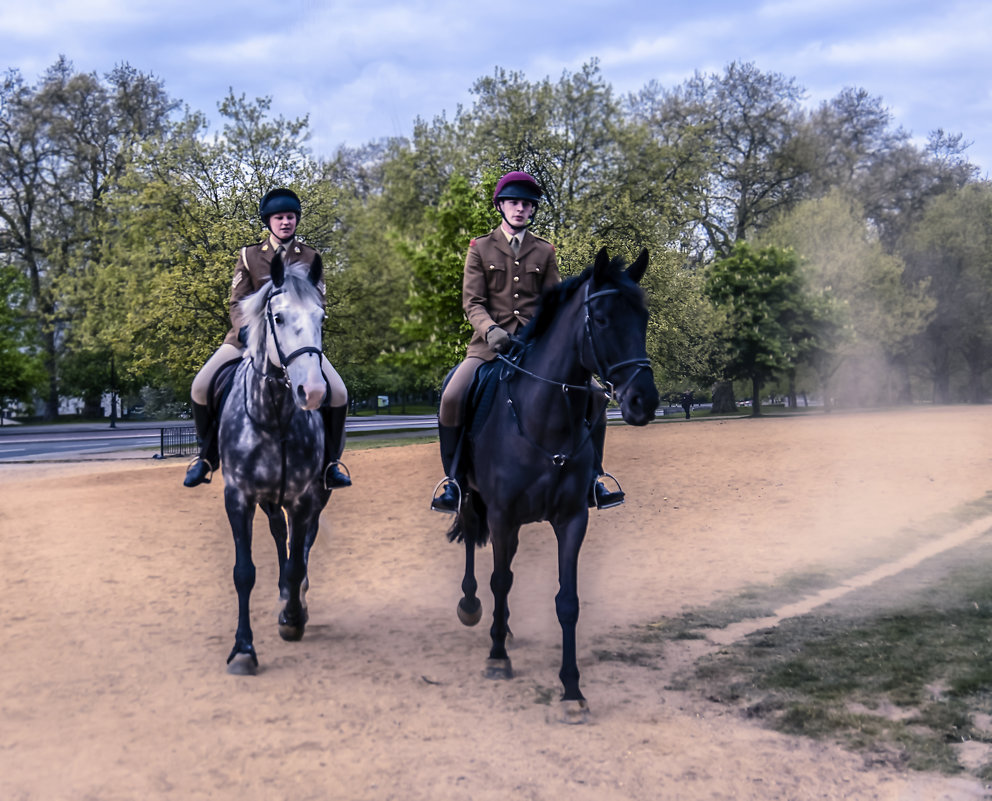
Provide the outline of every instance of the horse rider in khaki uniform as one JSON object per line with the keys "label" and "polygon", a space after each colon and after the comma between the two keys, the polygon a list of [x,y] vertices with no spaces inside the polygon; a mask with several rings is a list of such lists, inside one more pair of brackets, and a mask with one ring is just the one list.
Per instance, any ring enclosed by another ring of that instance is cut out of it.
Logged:
{"label": "horse rider in khaki uniform", "polygon": [[[217,426],[209,396],[214,376],[223,365],[242,359],[246,345],[242,339],[244,323],[239,302],[258,290],[270,277],[272,259],[278,251],[286,264],[299,263],[310,266],[318,252],[295,237],[302,210],[298,195],[286,188],[276,188],[267,193],[260,202],[259,216],[270,233],[266,240],[241,248],[233,277],[229,307],[232,326],[218,350],[210,357],[194,379],[191,389],[193,417],[200,443],[200,453],[187,470],[183,485],[190,487],[209,482],[212,473],[219,465]],[[325,429],[324,482],[326,490],[351,486],[351,480],[346,472],[341,472],[339,460],[344,447],[348,394],[344,382],[323,354],[320,363],[329,390],[320,410]],[[322,279],[317,288],[323,298],[325,290]]]}
{"label": "horse rider in khaki uniform", "polygon": [[[442,463],[445,473],[443,493],[432,499],[431,508],[438,512],[456,513],[459,507],[465,470],[455,463],[463,428],[465,399],[478,367],[510,349],[512,335],[519,333],[538,311],[542,291],[561,282],[553,244],[529,231],[543,191],[534,178],[525,172],[513,171],[500,177],[492,201],[504,221],[489,234],[471,240],[463,273],[462,303],[466,315],[474,330],[465,358],[454,371],[441,396],[438,425]],[[600,481],[595,486],[597,505],[602,509],[623,501],[623,492],[608,492]],[[605,440],[605,416],[594,426],[592,434],[597,450],[597,472],[604,475],[600,464]]]}

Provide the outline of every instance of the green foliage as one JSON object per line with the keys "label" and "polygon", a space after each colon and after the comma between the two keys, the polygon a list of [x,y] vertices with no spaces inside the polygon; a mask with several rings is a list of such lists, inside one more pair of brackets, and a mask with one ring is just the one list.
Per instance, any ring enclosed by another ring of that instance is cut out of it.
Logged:
{"label": "green foliage", "polygon": [[9,265],[0,265],[0,339],[0,409],[5,409],[11,401],[28,401],[32,393],[44,385],[43,366],[33,339],[27,311],[27,301],[29,290],[26,279],[18,270]]}
{"label": "green foliage", "polygon": [[466,177],[457,174],[451,178],[437,206],[426,210],[425,228],[417,241],[398,240],[395,247],[410,265],[410,287],[404,317],[393,322],[408,345],[389,355],[390,362],[413,365],[439,386],[446,372],[463,358],[472,330],[462,309],[462,277],[466,255],[471,237],[489,231],[499,223],[491,198],[497,176],[491,173],[481,187],[473,188]]}
{"label": "green foliage", "polygon": [[704,290],[720,316],[720,335],[727,351],[722,373],[729,379],[746,379],[752,382],[752,414],[760,415],[760,387],[777,373],[788,370],[817,345],[817,322],[826,316],[814,298],[806,293],[794,252],[773,247],[756,250],[743,241],[734,246],[731,256],[713,263],[706,272]]}

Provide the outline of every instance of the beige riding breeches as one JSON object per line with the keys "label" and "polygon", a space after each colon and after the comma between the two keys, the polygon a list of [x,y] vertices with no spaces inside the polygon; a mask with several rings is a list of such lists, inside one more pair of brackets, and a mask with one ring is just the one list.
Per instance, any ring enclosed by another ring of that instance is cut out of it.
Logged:
{"label": "beige riding breeches", "polygon": [[[211,381],[219,368],[230,361],[240,359],[245,350],[224,342],[206,362],[194,379],[191,388],[192,401],[201,405],[207,405]],[[348,401],[348,394],[345,384],[329,361],[322,354],[321,359],[321,369],[328,383],[330,394],[329,406],[338,407],[346,405]]]}

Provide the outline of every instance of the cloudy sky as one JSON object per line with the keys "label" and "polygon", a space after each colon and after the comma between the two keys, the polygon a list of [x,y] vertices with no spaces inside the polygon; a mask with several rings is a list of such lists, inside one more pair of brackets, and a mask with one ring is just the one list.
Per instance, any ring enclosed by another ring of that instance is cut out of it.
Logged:
{"label": "cloudy sky", "polygon": [[103,73],[122,62],[162,78],[169,93],[217,122],[216,106],[232,90],[249,98],[271,96],[273,113],[291,118],[310,114],[313,152],[330,155],[339,144],[358,145],[383,137],[409,134],[415,117],[430,118],[471,103],[470,86],[499,67],[522,72],[531,82],[573,71],[597,57],[604,77],[619,95],[637,90],[653,79],[670,88],[696,72],[720,72],[733,60],[751,61],[761,70],[797,79],[814,105],[853,85],[881,98],[899,124],[920,141],[938,127],[974,142],[967,153],[985,176],[992,174],[992,4],[986,0],[758,0],[674,2],[670,0],[545,0],[535,3],[480,3],[469,0],[284,0],[266,2],[225,0],[0,0],[0,68],[16,68],[32,84],[63,53],[81,71]]}

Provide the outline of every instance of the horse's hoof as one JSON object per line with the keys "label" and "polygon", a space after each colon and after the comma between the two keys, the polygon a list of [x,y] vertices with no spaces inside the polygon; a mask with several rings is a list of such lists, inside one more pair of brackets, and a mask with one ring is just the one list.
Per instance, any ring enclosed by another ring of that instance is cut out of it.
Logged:
{"label": "horse's hoof", "polygon": [[305,627],[303,624],[297,625],[291,625],[286,623],[280,622],[278,628],[280,636],[283,640],[292,642],[299,641],[303,638],[305,631]]}
{"label": "horse's hoof", "polygon": [[252,676],[257,674],[257,662],[250,653],[239,653],[233,655],[227,666],[227,673],[234,675],[247,675]]}
{"label": "horse's hoof", "polygon": [[585,699],[578,700],[565,700],[561,701],[560,710],[560,722],[566,724],[575,725],[584,724],[588,721],[589,715],[588,705]]}
{"label": "horse's hoof", "polygon": [[[461,623],[466,626],[475,626],[481,620],[482,614],[481,601],[477,598],[472,599],[474,604],[464,597],[458,601],[457,610],[458,617]],[[464,608],[467,606],[471,607],[468,609]]]}
{"label": "horse's hoof", "polygon": [[499,659],[489,658],[486,663],[486,667],[483,674],[486,679],[505,680],[513,678],[513,674],[511,662],[509,658]]}

